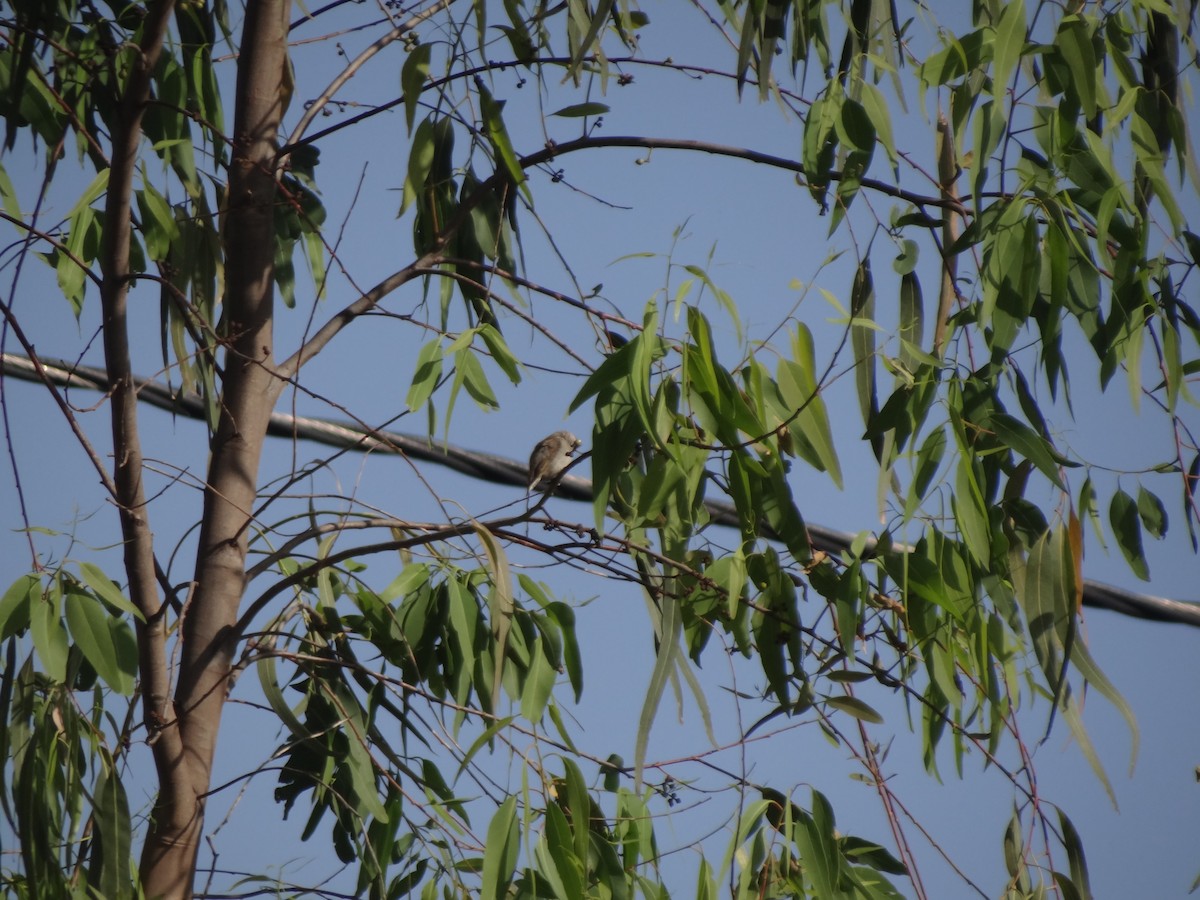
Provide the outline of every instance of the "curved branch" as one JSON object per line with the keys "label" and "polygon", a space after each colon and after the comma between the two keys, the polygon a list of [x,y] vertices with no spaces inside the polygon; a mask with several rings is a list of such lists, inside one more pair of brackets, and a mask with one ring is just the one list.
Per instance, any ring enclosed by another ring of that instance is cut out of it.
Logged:
{"label": "curved branch", "polygon": [[[805,175],[803,166],[799,161],[740,147],[698,140],[636,136],[584,136],[564,143],[555,143],[542,150],[521,158],[520,165],[524,169],[549,162],[559,156],[582,150],[609,147],[692,151],[734,158],[795,173],[801,176]],[[923,194],[897,187],[891,183],[871,178],[861,178],[861,186],[920,207],[932,207],[946,209],[964,217],[973,214],[962,203],[951,197]],[[842,173],[834,171],[827,176],[833,181],[841,181]]]}
{"label": "curved branch", "polygon": [[[507,484],[523,488],[527,478],[526,463],[483,451],[469,450],[425,437],[390,431],[368,431],[350,423],[273,412],[267,432],[272,436],[307,439],[324,445],[405,456],[442,466],[471,477],[497,484]],[[1086,578],[1083,587],[1083,605],[1142,619],[1200,627],[1200,604],[1135,592]],[[27,381],[103,391],[109,388],[104,370],[44,358],[39,361],[41,370],[25,357],[5,353],[0,360],[0,372]],[[160,383],[145,379],[135,379],[138,400],[176,414],[204,421],[207,413],[199,398],[178,395]],[[810,542],[815,549],[836,555],[848,550],[857,535],[808,522]],[[568,474],[561,481],[555,495],[580,502],[592,502],[592,484],[588,479]],[[733,505],[710,501],[705,504],[715,525],[738,527],[737,513]]]}

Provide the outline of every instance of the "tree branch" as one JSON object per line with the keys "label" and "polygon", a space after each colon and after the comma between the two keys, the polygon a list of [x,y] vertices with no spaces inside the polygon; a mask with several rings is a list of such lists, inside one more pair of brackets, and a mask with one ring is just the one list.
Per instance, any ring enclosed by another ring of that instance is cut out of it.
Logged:
{"label": "tree branch", "polygon": [[183,795],[187,783],[179,762],[183,744],[177,731],[161,727],[170,719],[170,680],[166,650],[167,626],[163,613],[165,602],[159,597],[156,565],[142,479],[143,464],[138,418],[138,401],[132,371],[127,319],[133,216],[132,208],[133,182],[138,163],[144,113],[150,94],[152,74],[157,65],[174,5],[171,0],[149,3],[140,43],[134,56],[113,126],[111,163],[104,209],[103,242],[99,258],[102,275],[100,289],[107,388],[110,397],[113,450],[113,483],[121,526],[123,551],[130,598],[143,616],[136,624],[143,716],[151,740],[162,799]]}

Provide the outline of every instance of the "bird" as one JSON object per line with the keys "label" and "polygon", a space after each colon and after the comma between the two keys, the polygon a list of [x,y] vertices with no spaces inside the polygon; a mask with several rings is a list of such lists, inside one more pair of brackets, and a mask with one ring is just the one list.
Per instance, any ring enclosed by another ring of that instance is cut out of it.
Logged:
{"label": "bird", "polygon": [[568,466],[576,449],[581,445],[582,441],[569,431],[562,430],[555,432],[538,442],[531,453],[528,470],[529,477],[528,490],[540,489],[547,492],[552,488],[556,479]]}

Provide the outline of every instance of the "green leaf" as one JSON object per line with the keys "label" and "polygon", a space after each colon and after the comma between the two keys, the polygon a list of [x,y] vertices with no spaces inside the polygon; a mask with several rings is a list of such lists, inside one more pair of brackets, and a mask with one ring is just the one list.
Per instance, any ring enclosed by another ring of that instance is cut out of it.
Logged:
{"label": "green leaf", "polygon": [[72,208],[67,215],[68,219],[74,218],[85,208],[89,206],[107,191],[110,171],[108,167],[99,171]]}
{"label": "green leaf", "polygon": [[[305,227],[303,241],[305,252],[305,258],[315,290],[315,295],[318,300],[324,299],[326,295],[325,243],[320,231],[316,226],[316,220],[308,217],[304,218]],[[324,206],[319,208],[324,214]]]}
{"label": "green leaf", "polygon": [[390,817],[379,795],[375,768],[368,749],[364,743],[365,735],[361,729],[361,710],[355,706],[352,715],[354,728],[346,728],[346,745],[348,750],[343,762],[350,776],[350,787],[346,799],[360,816],[365,819],[369,816],[386,823]]}
{"label": "green leaf", "polygon": [[918,70],[921,81],[928,86],[937,86],[947,84],[980,66],[990,57],[994,47],[985,30],[981,29],[964,35],[959,39],[946,29],[942,29],[938,35],[949,44],[941,50],[928,57]]}
{"label": "green leaf", "polygon": [[798,324],[792,338],[793,361],[781,359],[777,369],[777,386],[790,418],[788,430],[795,453],[819,471],[826,471],[839,489],[843,487],[843,477],[832,434],[832,429],[826,404],[819,393],[814,373],[816,364],[814,340],[811,332],[804,324]]}
{"label": "green leaf", "polygon": [[[885,848],[871,841],[852,836],[844,836],[839,839],[839,848],[843,857],[850,861],[868,865],[873,871],[899,875],[908,875],[908,868]],[[899,897],[899,893],[893,896]]]}
{"label": "green leaf", "polygon": [[416,411],[426,403],[436,388],[441,378],[442,372],[443,354],[440,338],[435,338],[424,345],[418,353],[416,368],[406,400],[406,404],[410,410]]}
{"label": "green leaf", "polygon": [[568,412],[573,413],[589,399],[599,393],[603,388],[610,387],[632,375],[633,369],[632,365],[636,349],[633,345],[644,337],[640,333],[605,359],[586,379],[569,406]]}
{"label": "green leaf", "polygon": [[93,868],[89,879],[91,887],[107,900],[121,900],[134,896],[130,861],[132,857],[131,820],[126,792],[120,778],[112,770],[111,761],[101,769],[92,796],[96,846],[90,849]]}
{"label": "green leaf", "polygon": [[64,247],[65,251],[57,250],[52,256],[55,260],[56,275],[59,288],[65,298],[70,302],[77,318],[81,312],[85,293],[89,262],[94,259],[98,248],[99,220],[95,211],[88,207],[83,207],[69,221]]}
{"label": "green leaf", "polygon": [[552,694],[557,676],[557,672],[546,655],[545,640],[540,637],[535,641],[531,651],[532,663],[526,675],[521,697],[521,712],[523,717],[534,724],[539,724]]}
{"label": "green leaf", "polygon": [[609,112],[610,108],[607,104],[596,102],[586,102],[567,106],[550,114],[556,116],[570,118],[596,116],[602,115]]}
{"label": "green leaf", "polygon": [[1059,465],[1052,447],[1045,439],[1026,425],[1010,415],[1003,413],[994,413],[987,419],[987,427],[991,429],[999,441],[1022,457],[1033,463],[1056,487],[1065,492],[1067,488],[1059,473]]}
{"label": "green leaf", "polygon": [[83,579],[91,589],[106,602],[144,622],[145,619],[140,610],[124,595],[116,584],[96,564],[85,562],[79,562],[79,568]]}
{"label": "green leaf", "polygon": [[1003,852],[1006,870],[1013,880],[1018,879],[1024,874],[1023,856],[1024,854],[1021,823],[1018,814],[1015,810],[1006,828],[1003,840]]}
{"label": "green leaf", "polygon": [[[586,32],[578,44],[573,55],[569,71],[572,76],[576,73],[585,56],[592,48],[593,44],[610,17],[615,0],[598,0],[595,11],[588,24]],[[599,49],[597,44],[597,53]]]}
{"label": "green leaf", "polygon": [[849,695],[825,697],[825,704],[863,721],[875,724],[882,724],[884,720],[882,716],[870,706],[858,698]]}
{"label": "green leaf", "polygon": [[745,15],[743,22],[740,37],[736,67],[737,79],[737,92],[740,99],[746,80],[746,75],[753,57],[756,41],[757,23],[755,17],[751,15]]}
{"label": "green leaf", "polygon": [[868,116],[875,134],[884,148],[892,165],[896,165],[898,159],[894,142],[888,102],[878,87],[868,81],[863,81],[859,86],[861,90],[860,102],[866,115]]}
{"label": "green leaf", "polygon": [[680,645],[683,626],[679,603],[668,600],[661,603],[661,623],[658,636],[658,652],[640,712],[635,736],[634,759],[634,782],[636,791],[641,792],[644,765],[650,732],[658,711],[668,680],[678,666],[687,664]]}
{"label": "green leaf", "polygon": [[[1030,550],[1027,564],[1014,552],[1010,554],[1010,566],[1018,600],[1025,615],[1034,649],[1054,698],[1056,708],[1060,709],[1084,755],[1114,804],[1115,795],[1080,717],[1078,704],[1065,677],[1065,660],[1069,660],[1083,678],[1122,714],[1130,728],[1132,739],[1132,757],[1136,759],[1138,740],[1136,721],[1128,704],[1095,663],[1084,643],[1076,638],[1076,609],[1078,586],[1075,573],[1079,562],[1065,526],[1059,526],[1046,532]],[[1126,500],[1135,518],[1132,499],[1126,495]]]}
{"label": "green leaf", "polygon": [[419,44],[409,52],[401,71],[401,88],[404,99],[406,124],[411,135],[417,107],[425,84],[429,74],[432,44]]}
{"label": "green leaf", "polygon": [[478,752],[486,746],[494,750],[493,739],[499,734],[507,730],[512,724],[515,717],[500,717],[491,721],[490,725],[480,733],[463,755],[454,775],[455,780],[467,769]]}
{"label": "green leaf", "polygon": [[939,468],[947,443],[945,428],[938,428],[930,433],[926,438],[917,454],[917,460],[913,480],[913,490],[917,498],[923,498]]}
{"label": "green leaf", "polygon": [[1132,572],[1141,580],[1148,581],[1150,576],[1148,565],[1143,549],[1140,518],[1137,506],[1131,496],[1119,488],[1111,500],[1109,512],[1110,523],[1117,542]]}
{"label": "green leaf", "polygon": [[988,567],[991,559],[990,532],[986,504],[974,468],[974,456],[964,453],[957,468],[955,492],[951,499],[957,527],[965,545],[980,566]]}
{"label": "green leaf", "polygon": [[489,609],[494,645],[494,669],[491,701],[493,711],[497,710],[502,684],[503,670],[515,607],[511,574],[508,558],[495,536],[482,524],[471,521],[487,557],[492,589],[489,594]]}
{"label": "green leaf", "polygon": [[1166,534],[1168,522],[1166,510],[1162,502],[1158,497],[1143,486],[1139,486],[1137,504],[1139,516],[1145,530],[1157,539],[1162,539]]}
{"label": "green leaf", "polygon": [[535,53],[535,47],[528,31],[515,6],[509,2],[504,5],[509,11],[514,26],[499,25],[495,27],[506,35],[512,48],[514,56],[520,63],[529,64],[533,60]]}
{"label": "green leaf", "polygon": [[478,327],[478,332],[486,345],[493,359],[513,384],[519,384],[521,380],[520,368],[520,362],[510,349],[498,329],[489,323],[485,323]]}
{"label": "green leaf", "polygon": [[848,150],[842,163],[842,173],[837,185],[837,200],[830,226],[831,232],[835,229],[856,195],[872,161],[876,139],[874,125],[861,104],[847,97],[842,104],[840,114],[836,121],[836,132],[842,146]]}
{"label": "green leaf", "polygon": [[501,900],[508,896],[508,889],[517,861],[520,847],[516,811],[516,796],[510,795],[501,802],[489,825],[482,867],[482,885],[480,900]]}
{"label": "green leaf", "polygon": [[[924,314],[922,290],[917,275],[911,270],[902,274],[900,289],[900,319],[899,326],[900,348],[900,361],[910,373],[916,371],[920,365],[921,349],[924,338]],[[912,255],[915,264],[915,250]]]}
{"label": "green leaf", "polygon": [[[5,168],[0,164],[0,204],[13,219],[18,221],[23,220],[16,191]],[[104,173],[106,178],[109,170],[105,169]]]}
{"label": "green leaf", "polygon": [[574,834],[574,851],[577,859],[587,859],[590,841],[589,828],[593,815],[593,804],[580,770],[570,757],[563,757],[565,797],[560,795],[559,802],[564,802],[571,815],[572,830]]}
{"label": "green leaf", "polygon": [[999,215],[984,232],[984,262],[981,277],[984,290],[980,316],[981,322],[991,329],[990,344],[997,355],[1010,348],[1021,328],[1025,326],[1037,294],[1041,268],[1041,256],[1036,222],[1027,204],[1015,200],[991,211]]}
{"label": "green leaf", "polygon": [[0,599],[0,641],[4,641],[29,627],[32,605],[39,601],[41,594],[40,580],[36,574],[28,573],[18,577],[9,587]]}
{"label": "green leaf", "polygon": [[993,76],[994,82],[993,95],[999,100],[1004,98],[1009,88],[1009,81],[1024,49],[1026,32],[1026,16],[1024,0],[1009,0],[1002,7],[994,39],[995,47],[993,55]]}
{"label": "green leaf", "polygon": [[838,849],[832,807],[821,793],[813,788],[811,816],[803,816],[793,831],[800,857],[803,861],[806,875],[812,884],[812,896],[835,900],[848,896],[841,889],[842,874],[841,855]]}
{"label": "green leaf", "polygon": [[851,307],[852,319],[849,325],[855,365],[855,380],[863,423],[868,426],[878,411],[874,323],[875,313],[875,297],[869,260],[864,259],[857,268],[851,290]]}
{"label": "green leaf", "polygon": [[[694,341],[684,347],[683,383],[699,424],[727,446],[734,446],[741,442],[741,435],[761,436],[768,430],[728,371],[717,362],[710,327],[706,318],[693,307],[688,308],[689,331]],[[660,428],[653,428],[658,442],[665,443],[667,436]]]}
{"label": "green leaf", "polygon": [[454,389],[457,390],[460,386],[465,387],[467,392],[483,410],[499,409],[499,402],[492,390],[485,373],[473,350],[465,348],[455,355],[455,372]]}
{"label": "green leaf", "polygon": [[812,103],[805,121],[802,149],[803,171],[810,193],[823,210],[827,208],[826,194],[830,180],[830,174],[835,162],[837,143],[836,123],[842,94],[832,94],[818,99]]}
{"label": "green leaf", "polygon": [[180,238],[180,232],[173,210],[166,200],[149,181],[145,181],[142,190],[136,192],[136,197],[141,217],[141,229],[147,253],[153,261],[165,261],[169,256],[172,243]]}
{"label": "green leaf", "polygon": [[[577,703],[582,696],[584,672],[578,640],[575,629],[575,611],[568,605],[561,602],[552,602],[545,607],[547,613],[558,624],[563,640],[563,661]],[[527,576],[521,575],[520,580]]]}
{"label": "green leaf", "polygon": [[1073,824],[1062,809],[1058,808],[1058,812],[1063,844],[1067,854],[1071,880],[1082,898],[1092,898],[1089,880],[1088,870],[1081,838]]}
{"label": "green leaf", "polygon": [[115,691],[126,696],[131,694],[134,686],[138,660],[136,641],[128,624],[112,615],[94,597],[70,590],[65,597],[65,614],[72,638],[100,677]]}
{"label": "green leaf", "polygon": [[408,205],[424,190],[433,165],[435,153],[435,140],[434,123],[432,117],[426,117],[418,126],[412,139],[408,162],[406,183],[399,213],[404,213]]}
{"label": "green leaf", "polygon": [[[478,609],[475,598],[458,577],[451,577],[445,580],[448,621],[446,638],[457,654],[456,667],[464,673],[470,673],[476,668],[476,638],[478,619]],[[493,676],[493,693],[487,698],[495,711],[501,681],[498,670]],[[463,691],[456,691],[456,699],[465,702],[469,683],[464,675],[460,680],[463,686]],[[505,655],[494,648],[497,671],[501,666]]]}
{"label": "green leaf", "polygon": [[1097,62],[1088,23],[1077,15],[1067,15],[1061,20],[1055,40],[1055,44],[1065,61],[1070,73],[1069,92],[1079,99],[1085,117],[1090,119],[1095,116],[1097,107]]}
{"label": "green leaf", "polygon": [[1188,230],[1184,230],[1182,234],[1190,256],[1193,262],[1200,267],[1200,236]]}
{"label": "green leaf", "polygon": [[1094,485],[1089,476],[1084,482],[1080,490],[1078,504],[1080,517],[1086,516],[1093,528],[1094,533],[1101,546],[1107,551],[1107,544],[1105,540],[1104,533],[1097,502],[1097,497]]}
{"label": "green leaf", "polygon": [[[1130,732],[1131,743],[1129,772],[1132,774],[1140,748],[1140,734],[1133,710],[1114,685],[1096,663],[1085,643],[1077,640],[1071,643],[1071,662],[1076,670],[1094,690],[1098,691],[1122,716]],[[1110,790],[1110,798],[1116,806],[1115,799]],[[1094,769],[1100,767],[1098,762],[1093,764]],[[1077,727],[1082,729],[1082,723]]]}
{"label": "green leaf", "polygon": [[287,256],[277,256],[274,265],[274,276],[280,292],[280,297],[289,309],[295,308],[295,270],[291,255],[291,247],[283,243],[277,244],[277,249],[283,249]]}
{"label": "green leaf", "polygon": [[299,738],[309,737],[309,731],[287,703],[279,686],[276,674],[275,656],[263,653],[256,662],[260,685],[271,708],[294,737]]}
{"label": "green leaf", "polygon": [[510,139],[502,117],[503,102],[494,99],[481,78],[476,77],[476,85],[479,95],[480,111],[485,131],[494,149],[499,165],[506,171],[511,182],[516,185],[522,185],[525,181],[524,173]]}
{"label": "green leaf", "polygon": [[[900,251],[893,261],[893,269],[904,278],[911,275],[919,259],[919,245],[916,241],[909,239],[904,239],[901,243]],[[904,283],[902,279],[902,288]]]}
{"label": "green leaf", "polygon": [[31,598],[30,617],[31,633],[34,645],[46,673],[57,682],[65,682],[67,674],[67,663],[69,652],[68,635],[62,622],[60,606],[60,595],[56,589],[52,588]]}
{"label": "green leaf", "polygon": [[546,881],[550,891],[546,896],[557,898],[585,897],[585,889],[581,877],[585,867],[574,849],[574,839],[564,811],[556,803],[547,803],[542,838],[537,844],[534,850],[538,876]]}

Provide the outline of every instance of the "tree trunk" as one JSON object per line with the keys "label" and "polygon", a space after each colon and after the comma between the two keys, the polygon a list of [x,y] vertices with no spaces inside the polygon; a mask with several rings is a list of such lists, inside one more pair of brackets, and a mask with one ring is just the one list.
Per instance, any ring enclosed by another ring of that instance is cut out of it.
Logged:
{"label": "tree trunk", "polygon": [[177,762],[184,775],[162,784],[141,860],[143,887],[147,897],[190,898],[217,738],[236,641],[233,632],[243,594],[248,533],[251,529],[261,451],[276,391],[272,332],[276,139],[285,104],[284,75],[287,62],[287,22],[290,0],[251,0],[247,7],[238,67],[234,136],[225,221],[226,294],[224,299],[227,333],[220,421],[212,444],[192,598],[183,611],[181,663],[175,698],[175,716],[182,750]]}

